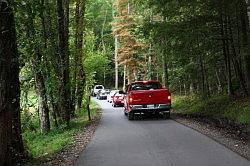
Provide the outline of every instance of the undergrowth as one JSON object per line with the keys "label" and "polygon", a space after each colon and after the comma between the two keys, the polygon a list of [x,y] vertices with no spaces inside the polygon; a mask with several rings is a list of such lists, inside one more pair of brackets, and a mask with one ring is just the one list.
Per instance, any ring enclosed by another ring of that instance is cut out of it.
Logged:
{"label": "undergrowth", "polygon": [[[23,134],[23,138],[28,154],[31,158],[37,158],[42,157],[53,154],[60,151],[64,148],[72,144],[73,143],[75,134],[83,130],[83,127],[89,124],[87,110],[83,110],[76,113],[76,117],[75,118],[71,120],[69,127],[63,126],[63,125],[57,128],[53,127],[50,132],[45,134],[41,133],[37,130],[30,130],[30,128],[26,128],[25,132]],[[96,116],[97,115],[97,111],[99,108],[97,104],[93,102],[91,102],[90,106],[91,112],[91,116],[92,118]],[[29,122],[31,126],[37,126],[38,121],[38,117],[33,115],[32,120],[29,121]]]}
{"label": "undergrowth", "polygon": [[244,124],[250,124],[250,102],[249,98],[247,99],[236,100],[234,101],[230,100],[226,95],[216,95],[206,99],[202,99],[197,96],[174,96],[173,101],[173,108],[174,112],[181,113],[192,114],[211,117],[220,118],[226,118],[231,120],[237,123]]}

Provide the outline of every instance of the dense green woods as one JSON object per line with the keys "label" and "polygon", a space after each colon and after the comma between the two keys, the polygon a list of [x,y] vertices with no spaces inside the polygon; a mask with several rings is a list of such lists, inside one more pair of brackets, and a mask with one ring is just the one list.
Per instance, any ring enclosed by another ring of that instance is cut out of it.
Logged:
{"label": "dense green woods", "polygon": [[[144,60],[143,67],[144,71],[139,64],[135,65],[131,64],[127,72],[129,77],[133,77],[132,81],[138,78],[156,79],[160,80],[174,92],[178,92],[182,94],[187,94],[191,93],[200,94],[205,98],[214,93],[227,92],[230,97],[241,96],[247,96],[249,91],[249,19],[246,1],[242,0],[234,1],[192,1],[188,2],[184,1],[136,1],[120,0],[118,10],[130,10],[130,12],[125,13],[126,17],[135,19],[136,24],[130,19],[125,20],[124,11],[115,21],[125,24],[128,29],[134,27],[129,33],[136,37],[136,41],[143,44],[142,51],[132,51],[133,56],[121,54],[119,55],[135,59],[140,62]],[[121,43],[123,43],[125,31],[119,29]],[[120,49],[127,48],[125,43]],[[120,59],[123,61],[128,61],[128,58]]]}
{"label": "dense green woods", "polygon": [[[244,0],[228,1],[186,1],[173,1],[175,0],[157,1],[150,0],[144,1],[139,1],[119,0],[115,5],[118,15],[114,20],[113,30],[118,37],[120,46],[117,60],[124,68],[125,79],[124,84],[133,80],[150,79],[160,80],[164,85],[170,89],[173,94],[184,95],[184,98],[180,97],[175,98],[174,105],[180,111],[202,115],[215,117],[228,118],[239,123],[250,123],[249,91],[250,51],[249,24],[250,16],[249,2]],[[129,36],[129,41],[123,38]],[[136,41],[130,41],[135,37]],[[210,106],[215,104],[215,108]]]}
{"label": "dense green woods", "polygon": [[[32,0],[24,1],[20,0],[14,1],[8,1],[0,1],[1,17],[1,35],[0,39],[1,69],[1,106],[0,157],[0,165],[14,165],[15,161],[19,161],[24,158],[38,148],[30,149],[35,145],[39,145],[33,141],[45,142],[36,138],[43,138],[48,141],[47,145],[60,140],[51,137],[56,133],[60,133],[64,131],[72,134],[71,129],[77,121],[73,120],[74,118],[83,119],[80,123],[85,124],[85,119],[79,116],[87,116],[86,111],[90,89],[95,82],[96,78],[104,82],[106,77],[113,77],[107,72],[111,66],[112,54],[111,50],[113,45],[110,25],[112,17],[112,6],[109,2],[103,1],[86,1],[78,0],[74,1],[62,0],[55,1],[45,0]],[[40,133],[44,133],[49,139],[45,139]],[[68,143],[64,141],[61,146]],[[58,137],[63,136],[59,134]]]}
{"label": "dense green woods", "polygon": [[249,100],[250,86],[250,31],[249,24],[250,16],[249,1],[241,0],[218,1],[212,0],[194,0],[188,1],[160,0],[60,0],[53,1],[49,0],[0,0],[0,165],[14,165],[13,160],[26,157],[27,146],[28,142],[22,138],[22,132],[27,139],[31,132],[48,134],[53,133],[55,129],[68,129],[73,118],[77,118],[89,103],[88,98],[91,87],[96,82],[110,88],[124,87],[130,81],[151,79],[159,80],[175,94],[186,95],[196,95],[204,100],[218,94],[227,95],[229,100],[242,99]]}

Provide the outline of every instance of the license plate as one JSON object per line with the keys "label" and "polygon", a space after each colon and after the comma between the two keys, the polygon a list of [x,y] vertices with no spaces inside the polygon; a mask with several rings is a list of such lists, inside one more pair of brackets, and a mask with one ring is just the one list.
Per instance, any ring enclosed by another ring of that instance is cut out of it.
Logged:
{"label": "license plate", "polygon": [[147,105],[147,108],[155,108],[155,106],[153,105]]}

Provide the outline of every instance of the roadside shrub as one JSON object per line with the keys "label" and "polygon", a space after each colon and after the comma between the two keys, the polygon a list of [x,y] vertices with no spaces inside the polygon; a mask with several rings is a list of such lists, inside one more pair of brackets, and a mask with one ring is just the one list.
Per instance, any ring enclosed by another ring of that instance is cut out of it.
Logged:
{"label": "roadside shrub", "polygon": [[173,108],[174,112],[181,113],[190,114],[220,118],[226,118],[231,120],[237,123],[248,124],[250,124],[250,100],[248,99],[232,101],[225,95],[216,95],[204,100],[196,96],[175,96],[173,99]]}

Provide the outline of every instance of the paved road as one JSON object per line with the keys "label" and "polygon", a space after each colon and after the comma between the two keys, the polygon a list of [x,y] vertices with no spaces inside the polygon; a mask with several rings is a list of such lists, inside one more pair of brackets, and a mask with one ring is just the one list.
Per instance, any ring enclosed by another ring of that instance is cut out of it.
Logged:
{"label": "paved road", "polygon": [[110,104],[105,101],[98,101],[103,110],[103,117],[93,139],[84,152],[80,155],[79,159],[75,162],[75,166],[249,166],[250,162],[213,140],[199,133],[172,120],[167,120],[152,118],[130,121],[125,117],[121,108],[112,108],[111,104]]}

